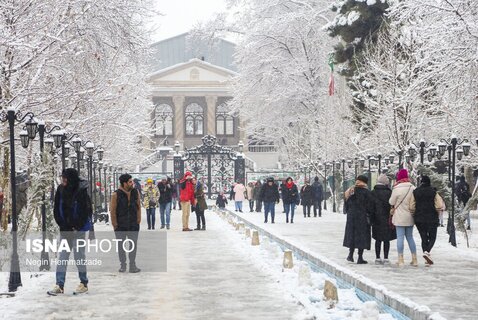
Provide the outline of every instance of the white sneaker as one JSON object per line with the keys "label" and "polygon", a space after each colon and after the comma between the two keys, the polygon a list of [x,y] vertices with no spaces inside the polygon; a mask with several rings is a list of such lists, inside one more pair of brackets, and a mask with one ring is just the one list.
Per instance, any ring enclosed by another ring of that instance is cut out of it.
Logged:
{"label": "white sneaker", "polygon": [[433,261],[431,257],[430,253],[426,252],[423,253],[423,258],[425,259],[427,264],[429,265],[433,265],[434,262]]}
{"label": "white sneaker", "polygon": [[64,293],[64,289],[59,286],[60,285],[55,285],[55,286],[52,290],[48,291],[47,292],[48,295],[55,296],[59,295]]}
{"label": "white sneaker", "polygon": [[386,265],[390,265],[390,263],[389,259],[383,259],[383,264]]}
{"label": "white sneaker", "polygon": [[383,265],[384,264],[382,260],[380,259],[375,259],[375,264],[378,265]]}
{"label": "white sneaker", "polygon": [[88,287],[86,286],[82,283],[80,283],[74,292],[74,294],[82,294],[87,292],[88,291]]}

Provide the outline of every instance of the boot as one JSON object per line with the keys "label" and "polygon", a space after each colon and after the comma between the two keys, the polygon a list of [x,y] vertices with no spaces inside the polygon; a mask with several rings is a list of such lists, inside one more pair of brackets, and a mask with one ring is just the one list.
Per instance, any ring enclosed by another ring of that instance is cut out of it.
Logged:
{"label": "boot", "polygon": [[349,253],[349,254],[346,259],[346,260],[350,262],[354,262],[354,258],[353,257],[354,251],[350,250]]}
{"label": "boot", "polygon": [[404,258],[403,254],[399,254],[398,256],[398,260],[397,265],[399,267],[403,267],[404,265]]}
{"label": "boot", "polygon": [[415,253],[416,254],[412,254],[412,260],[410,264],[411,266],[418,267],[417,254]]}
{"label": "boot", "polygon": [[199,224],[196,229],[193,230],[201,230],[201,226]]}

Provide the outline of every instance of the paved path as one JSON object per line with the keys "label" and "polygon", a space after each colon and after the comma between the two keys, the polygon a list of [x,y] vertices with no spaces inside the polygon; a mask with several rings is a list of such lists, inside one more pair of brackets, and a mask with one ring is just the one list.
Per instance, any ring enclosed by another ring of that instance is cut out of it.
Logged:
{"label": "paved path", "polygon": [[[296,246],[315,254],[323,256],[340,265],[346,267],[399,294],[421,305],[426,305],[432,310],[451,320],[463,319],[478,320],[478,240],[476,235],[472,235],[472,244],[473,248],[467,249],[465,240],[457,233],[458,248],[453,247],[447,243],[448,237],[444,228],[439,229],[438,239],[432,253],[436,264],[430,268],[425,268],[423,258],[419,257],[419,268],[408,266],[404,268],[399,268],[374,264],[375,256],[372,242],[372,251],[365,252],[364,257],[371,264],[365,265],[348,264],[345,259],[348,252],[347,248],[342,247],[343,235],[345,227],[345,215],[338,213],[325,212],[321,218],[303,218],[301,206],[293,224],[285,224],[285,213],[276,214],[276,224],[264,224],[263,213],[242,213],[240,216]],[[397,258],[396,247],[396,240],[391,245],[390,260],[395,263]],[[415,229],[414,237],[418,248],[420,248],[420,238]],[[410,260],[410,253],[406,245],[405,257],[407,265]],[[280,212],[283,206],[279,205],[275,207]]]}
{"label": "paved path", "polygon": [[[226,223],[215,214],[206,212],[208,231],[181,232],[180,214],[177,210],[173,215],[171,230],[141,231],[145,232],[168,232],[168,271],[164,273],[141,273],[137,274],[101,273],[89,274],[90,282],[90,292],[82,296],[70,295],[78,283],[77,273],[68,273],[65,289],[68,295],[50,298],[45,292],[54,286],[54,273],[47,273],[37,278],[29,278],[29,274],[23,273],[23,286],[15,298],[0,299],[1,308],[0,319],[148,319],[183,320],[190,319],[293,319],[303,309],[291,300],[287,300],[285,289],[273,282],[271,276],[261,270],[251,261],[247,261],[241,253],[234,251],[231,238],[226,237]],[[7,273],[0,273],[0,280],[2,287],[6,287]],[[191,225],[195,225],[195,218],[191,217]],[[146,229],[143,221],[142,230]],[[141,260],[137,264],[141,268]]]}

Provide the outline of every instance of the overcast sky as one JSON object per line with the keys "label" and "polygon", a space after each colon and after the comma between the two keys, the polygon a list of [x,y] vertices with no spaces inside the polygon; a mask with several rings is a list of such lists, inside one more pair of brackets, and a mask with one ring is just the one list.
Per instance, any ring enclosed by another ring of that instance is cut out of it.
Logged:
{"label": "overcast sky", "polygon": [[157,30],[153,36],[153,42],[167,38],[189,31],[193,25],[199,21],[204,21],[211,17],[213,13],[225,10],[225,4],[224,0],[156,0],[156,9],[160,11],[165,16],[158,17],[155,26]]}

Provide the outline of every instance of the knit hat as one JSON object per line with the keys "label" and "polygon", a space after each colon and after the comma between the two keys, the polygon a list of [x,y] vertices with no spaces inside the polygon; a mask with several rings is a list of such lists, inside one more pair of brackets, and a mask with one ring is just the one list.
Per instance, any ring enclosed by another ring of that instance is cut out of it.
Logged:
{"label": "knit hat", "polygon": [[408,171],[405,169],[400,169],[398,172],[396,177],[397,181],[404,180],[402,179],[407,179],[408,177]]}
{"label": "knit hat", "polygon": [[274,182],[274,178],[273,177],[269,177],[268,179],[267,177],[267,182]]}
{"label": "knit hat", "polygon": [[147,183],[153,183],[153,180],[150,178],[148,178],[147,181]]}
{"label": "knit hat", "polygon": [[421,179],[421,184],[424,186],[431,186],[431,181],[429,177],[427,176],[422,176]]}
{"label": "knit hat", "polygon": [[377,184],[383,185],[387,185],[389,184],[389,180],[387,176],[385,174],[381,174],[378,178],[377,180]]}
{"label": "knit hat", "polygon": [[359,175],[356,179],[356,180],[361,181],[367,184],[368,182],[368,178],[364,175]]}

